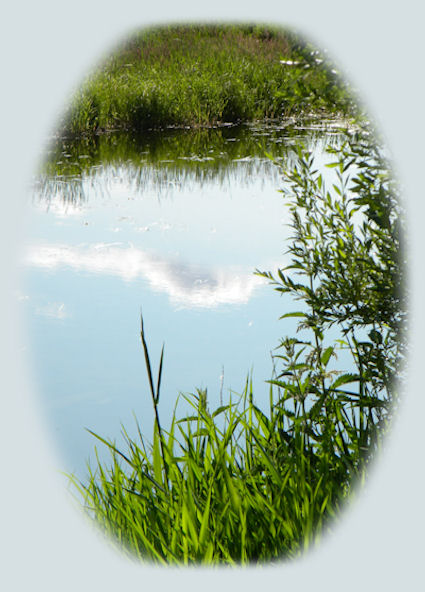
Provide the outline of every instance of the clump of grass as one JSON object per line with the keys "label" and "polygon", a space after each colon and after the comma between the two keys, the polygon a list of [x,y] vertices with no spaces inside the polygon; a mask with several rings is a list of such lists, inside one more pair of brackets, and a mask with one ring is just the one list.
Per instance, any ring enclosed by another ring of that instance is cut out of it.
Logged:
{"label": "clump of grass", "polygon": [[[87,485],[73,481],[84,498],[87,509],[104,531],[117,540],[130,555],[164,564],[215,563],[242,564],[295,556],[318,540],[328,518],[336,516],[341,500],[348,495],[347,481],[355,466],[345,466],[337,460],[337,453],[322,445],[313,446],[298,405],[293,413],[284,407],[289,395],[270,385],[270,412],[267,416],[254,403],[250,380],[236,403],[230,402],[210,413],[205,391],[198,390],[196,394],[184,397],[192,406],[194,414],[179,420],[174,412],[170,429],[165,431],[160,424],[159,405],[163,352],[160,359],[158,377],[154,382],[142,320],[141,334],[155,418],[153,444],[148,450],[139,428],[139,440],[132,439],[123,428],[126,452],[98,435],[92,434],[110,449],[113,463],[107,468],[99,463],[96,472],[91,472]],[[330,417],[325,431],[330,438],[335,429]],[[287,430],[288,417],[293,425]]]}
{"label": "clump of grass", "polygon": [[268,118],[278,118],[321,110],[332,112],[353,113],[354,106],[346,86],[312,47],[289,32],[265,26],[225,25],[189,25],[166,27],[146,30],[127,41],[95,72],[86,81],[74,97],[65,119],[65,131],[75,134],[121,128],[138,130],[171,126],[205,126],[228,122],[240,122]]}

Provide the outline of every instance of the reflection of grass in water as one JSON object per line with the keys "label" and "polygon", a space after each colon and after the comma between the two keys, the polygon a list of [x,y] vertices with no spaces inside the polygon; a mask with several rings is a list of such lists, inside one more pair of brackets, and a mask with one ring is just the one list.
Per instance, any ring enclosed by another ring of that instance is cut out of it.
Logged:
{"label": "reflection of grass in water", "polygon": [[141,190],[153,184],[158,191],[164,193],[173,185],[209,182],[220,184],[226,183],[229,173],[236,170],[247,179],[271,174],[273,169],[264,157],[265,152],[289,162],[296,157],[296,146],[300,140],[308,146],[319,145],[324,142],[338,144],[343,136],[342,128],[335,129],[322,124],[320,128],[304,130],[292,125],[280,126],[275,124],[258,125],[192,130],[170,130],[133,135],[128,133],[117,133],[73,139],[57,139],[51,146],[36,182],[35,188],[39,198],[50,200],[60,196],[64,201],[73,202],[84,200],[84,181],[98,188],[96,181],[100,173],[104,181],[106,168],[112,178],[117,171],[125,182]]}
{"label": "reflection of grass in water", "polygon": [[64,121],[64,128],[73,133],[122,128],[139,130],[165,127],[169,125],[190,126],[210,125],[220,122],[239,122],[321,111],[346,113],[353,112],[352,101],[345,86],[327,61],[314,48],[291,33],[270,27],[190,25],[145,30],[133,37],[121,46],[90,76],[74,97]]}

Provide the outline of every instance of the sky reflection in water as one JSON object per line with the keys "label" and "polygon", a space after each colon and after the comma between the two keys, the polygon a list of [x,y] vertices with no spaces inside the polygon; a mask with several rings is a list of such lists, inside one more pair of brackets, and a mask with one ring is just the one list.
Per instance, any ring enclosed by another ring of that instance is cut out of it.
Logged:
{"label": "sky reflection in water", "polygon": [[[63,180],[50,178],[50,191],[46,191],[46,182],[34,197],[32,232],[26,254],[26,285],[22,300],[26,308],[40,396],[64,461],[64,469],[82,476],[95,442],[83,427],[119,441],[121,422],[135,435],[134,411],[149,441],[153,419],[139,333],[142,308],[154,368],[164,341],[165,357],[160,411],[166,427],[179,392],[193,392],[196,387],[207,387],[210,408],[229,398],[229,389],[241,393],[248,373],[253,370],[254,397],[262,408],[268,405],[268,384],[272,369],[270,353],[290,327],[277,320],[293,306],[253,273],[255,269],[272,270],[287,263],[284,254],[288,214],[278,189],[283,185],[278,168],[263,158],[237,158],[220,178],[209,175],[182,175],[168,171],[167,183],[153,164],[147,164],[143,183],[135,182],[134,163],[88,167],[78,179],[79,199],[68,199]],[[316,146],[318,160],[322,159],[321,146]],[[188,408],[182,403],[181,412]]]}

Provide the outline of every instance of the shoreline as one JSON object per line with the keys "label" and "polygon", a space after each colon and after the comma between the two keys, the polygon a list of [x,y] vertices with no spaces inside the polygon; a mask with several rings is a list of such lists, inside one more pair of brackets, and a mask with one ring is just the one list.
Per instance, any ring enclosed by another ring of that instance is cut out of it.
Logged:
{"label": "shoreline", "polygon": [[213,27],[205,25],[188,26],[145,30],[117,48],[107,59],[88,75],[75,93],[58,126],[66,134],[90,134],[118,129],[138,131],[164,129],[223,127],[258,121],[290,119],[296,117],[341,115],[357,119],[360,114],[354,98],[346,83],[327,58],[303,40],[295,39],[292,33],[283,29],[270,31],[266,26],[254,30],[242,25]]}

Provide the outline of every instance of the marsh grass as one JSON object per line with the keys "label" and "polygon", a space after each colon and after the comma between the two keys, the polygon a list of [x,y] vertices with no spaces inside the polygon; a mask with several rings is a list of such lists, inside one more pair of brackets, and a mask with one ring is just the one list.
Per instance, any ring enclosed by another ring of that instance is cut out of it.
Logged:
{"label": "marsh grass", "polygon": [[76,92],[64,120],[63,131],[73,134],[79,134],[119,128],[141,130],[174,126],[210,126],[222,123],[248,121],[325,111],[353,114],[356,109],[346,85],[325,58],[316,50],[290,32],[267,26],[229,25],[180,25],[145,30],[126,41],[95,71],[89,75],[82,87]]}
{"label": "marsh grass", "polygon": [[[175,411],[168,431],[160,425],[159,404],[163,351],[161,355],[157,379],[154,380],[142,319],[141,335],[154,413],[154,434],[152,446],[146,447],[139,425],[139,440],[131,438],[123,427],[124,450],[96,434],[92,434],[110,449],[112,462],[108,468],[99,463],[86,484],[73,480],[83,498],[87,509],[104,531],[111,536],[131,555],[163,564],[216,563],[239,564],[294,557],[320,539],[321,531],[338,512],[341,501],[349,495],[348,479],[361,474],[352,460],[344,464],[338,460],[343,448],[335,450],[313,441],[307,430],[307,421],[296,404],[293,411],[284,404],[293,396],[270,384],[270,414],[265,414],[255,405],[250,380],[236,402],[229,402],[210,413],[205,390],[189,396],[182,395],[193,408],[193,415],[178,419]],[[330,440],[335,440],[335,426],[329,416],[325,433]]]}
{"label": "marsh grass", "polygon": [[[139,426],[136,440],[123,428],[124,444],[123,448],[99,435],[93,434],[112,453],[109,466],[99,461],[84,483],[72,478],[89,516],[131,556],[163,564],[245,564],[295,558],[318,543],[324,534],[331,531],[341,511],[367,474],[389,428],[400,385],[406,351],[407,294],[405,287],[405,254],[403,240],[403,214],[397,187],[379,147],[366,138],[360,142],[348,142],[339,149],[329,148],[335,160],[327,165],[335,171],[336,182],[327,188],[310,152],[300,150],[294,167],[283,171],[289,184],[283,196],[291,212],[290,265],[274,274],[258,270],[281,293],[288,293],[301,304],[298,310],[287,312],[280,318],[298,318],[298,334],[284,337],[274,352],[274,373],[269,382],[269,406],[266,412],[256,404],[249,377],[240,396],[210,411],[206,391],[198,390],[193,395],[180,395],[192,406],[193,414],[179,419],[176,406],[169,428],[161,425],[159,409],[164,351],[163,347],[155,377],[142,318],[141,340],[154,414],[153,443],[146,444]],[[351,355],[351,363],[343,372],[333,364],[342,347]]]}
{"label": "marsh grass", "polygon": [[[192,407],[193,414],[179,419],[176,408],[168,430],[161,425],[159,410],[164,347],[155,379],[142,319],[141,339],[154,413],[153,443],[147,446],[138,425],[138,439],[131,438],[123,427],[125,446],[120,448],[100,435],[92,434],[111,452],[111,465],[99,462],[84,483],[72,478],[89,514],[129,555],[163,564],[245,564],[295,558],[318,543],[324,534],[331,531],[340,513],[368,472],[371,463],[377,456],[390,425],[406,351],[407,297],[405,287],[405,262],[402,238],[403,220],[397,189],[378,147],[367,141],[329,150],[336,160],[330,163],[338,182],[327,188],[311,154],[300,149],[296,166],[284,173],[290,185],[284,195],[292,214],[292,235],[289,242],[290,265],[273,275],[269,272],[257,272],[270,280],[278,292],[290,294],[301,303],[299,310],[284,313],[281,318],[297,317],[299,334],[283,338],[274,353],[274,373],[269,382],[269,407],[266,412],[256,405],[249,377],[240,397],[210,411],[206,391],[198,390],[190,396],[182,395]],[[351,354],[351,364],[345,371],[335,370],[334,361],[341,347]],[[357,162],[356,174],[350,173],[352,162]],[[337,327],[339,337],[329,338]]]}

